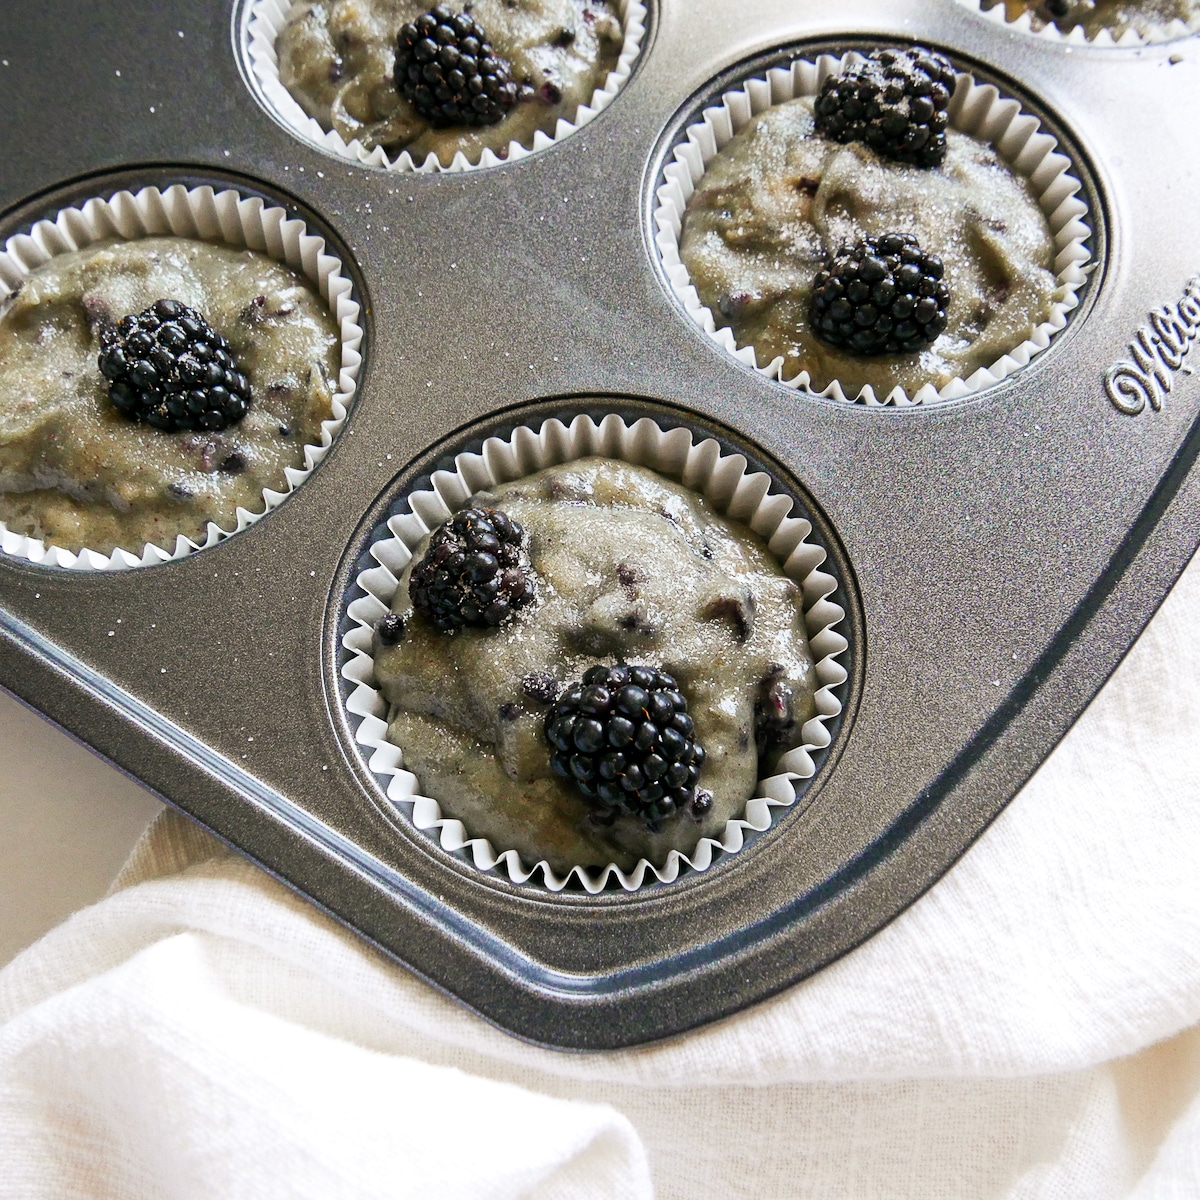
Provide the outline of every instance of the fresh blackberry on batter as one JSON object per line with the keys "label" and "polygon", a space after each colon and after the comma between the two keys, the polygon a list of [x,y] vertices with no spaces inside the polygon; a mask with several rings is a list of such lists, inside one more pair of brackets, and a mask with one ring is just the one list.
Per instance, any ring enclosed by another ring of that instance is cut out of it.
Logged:
{"label": "fresh blackberry on batter", "polygon": [[126,316],[102,334],[98,368],[108,382],[109,396],[114,408],[125,417],[165,430],[222,430],[245,416],[251,401],[250,384],[238,366],[228,342],[214,331],[202,315],[174,299],[160,299],[136,316]]}
{"label": "fresh blackberry on batter", "polygon": [[552,748],[551,765],[556,774],[574,783],[603,824],[627,815],[653,825],[690,806],[705,810],[708,798],[697,794],[697,782],[706,753],[694,739],[694,728],[685,700],[673,677],[658,668],[620,664],[611,667],[597,666],[585,672],[582,682],[568,687],[547,714],[543,729]]}
{"label": "fresh blackberry on batter", "polygon": [[409,592],[414,609],[440,630],[448,632],[467,626],[499,626],[536,597],[536,580],[526,551],[522,526],[500,511],[482,507],[464,508],[433,534],[424,555],[411,572]]}
{"label": "fresh blackberry on batter", "polygon": [[397,91],[414,106],[419,114],[436,126],[491,126],[501,121],[517,99],[517,85],[511,80],[509,64],[495,54],[481,25],[465,12],[455,13],[448,6],[441,4],[400,28],[395,59],[394,78]]}
{"label": "fresh blackberry on batter", "polygon": [[859,354],[910,353],[932,344],[947,325],[946,311],[951,294],[943,278],[943,264],[937,256],[922,251],[914,235],[890,233],[877,237],[866,237],[840,248],[825,269],[814,277],[809,317],[813,329],[824,341]]}
{"label": "fresh blackberry on batter", "polygon": [[818,132],[839,142],[862,142],[887,159],[924,167],[938,166],[945,160],[949,102],[955,88],[955,70],[946,57],[921,47],[893,48],[875,51],[867,58],[826,79],[813,109]]}

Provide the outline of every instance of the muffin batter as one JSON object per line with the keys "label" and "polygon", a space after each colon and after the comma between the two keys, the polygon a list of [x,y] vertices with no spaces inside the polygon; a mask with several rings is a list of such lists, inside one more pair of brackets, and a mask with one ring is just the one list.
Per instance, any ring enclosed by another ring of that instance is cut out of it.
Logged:
{"label": "muffin batter", "polygon": [[434,128],[400,97],[392,78],[399,27],[427,11],[433,0],[320,0],[295,7],[276,42],[281,82],[309,115],[347,141],[357,138],[368,151],[379,146],[392,155],[406,149],[419,164],[432,152],[446,166],[460,150],[474,163],[485,148],[502,155],[511,140],[528,147],[538,129],[552,135],[559,118],[572,119],[579,105],[588,103],[617,62],[624,36],[614,0],[478,0],[466,7],[483,27],[496,54],[509,62],[513,80],[524,93],[504,119],[492,126]]}
{"label": "muffin batter", "polygon": [[[202,542],[209,521],[228,529],[235,525],[238,506],[260,513],[264,488],[287,490],[286,467],[304,468],[304,444],[320,442],[321,422],[331,417],[332,384],[338,365],[338,326],[324,301],[298,273],[260,253],[179,238],[103,243],[55,258],[32,273],[0,307],[0,517],[11,530],[75,552],[85,547],[107,553],[116,546],[139,555],[147,542],[173,550],[177,534]],[[230,343],[252,385],[252,404],[246,417],[220,432],[166,432],[125,419],[113,409],[97,365],[102,330],[162,298],[176,299],[201,312]]]}
{"label": "muffin batter", "polygon": [[[1052,24],[1064,33],[1081,26],[1089,40],[1107,28],[1116,39],[1131,28],[1143,36],[1167,27],[1174,19],[1189,23],[1200,11],[1198,0],[1096,0],[1092,3],[1056,3],[1052,0],[1002,0],[1007,20],[1014,21],[1027,11],[1032,14],[1032,26],[1036,31]],[[995,7],[997,0],[983,5],[985,11]]]}
{"label": "muffin batter", "polygon": [[[782,356],[785,379],[807,369],[818,391],[837,378],[852,399],[868,383],[882,399],[898,384],[912,396],[925,382],[940,387],[956,376],[967,377],[1022,343],[1049,316],[1056,283],[1052,268],[1054,246],[1049,226],[1027,181],[1013,173],[990,146],[951,128],[944,165],[928,169],[883,160],[862,144],[839,144],[815,133],[812,98],[805,97],[771,108],[752,120],[710,163],[686,209],[679,254],[703,303],[710,308],[718,326],[729,325],[739,345],[752,345],[762,366]],[[930,347],[919,353],[856,357],[818,340],[808,324],[808,307],[813,278],[842,243],[887,232],[915,234],[923,250],[941,257],[951,294],[947,328]]]}
{"label": "muffin batter", "polygon": [[[404,634],[396,646],[375,635],[375,681],[392,706],[389,735],[418,779],[420,790],[499,852],[515,848],[528,865],[545,858],[556,871],[615,862],[628,871],[642,856],[659,865],[672,847],[687,854],[703,835],[718,836],[728,820],[738,815],[779,753],[799,743],[801,724],[813,716],[816,683],[798,589],[755,533],[714,513],[703,498],[646,470],[619,461],[591,458],[549,469],[474,497],[471,503],[501,510],[526,528],[538,598],[499,628],[470,627],[446,635],[412,612],[408,591],[411,563],[399,583],[391,610],[405,618]],[[707,756],[698,785],[712,793],[712,806],[699,822],[688,812],[665,821],[657,833],[629,817],[600,828],[576,789],[553,775],[542,725],[554,694],[594,665],[620,661],[663,667],[677,680]],[[429,539],[416,548],[415,564]]]}

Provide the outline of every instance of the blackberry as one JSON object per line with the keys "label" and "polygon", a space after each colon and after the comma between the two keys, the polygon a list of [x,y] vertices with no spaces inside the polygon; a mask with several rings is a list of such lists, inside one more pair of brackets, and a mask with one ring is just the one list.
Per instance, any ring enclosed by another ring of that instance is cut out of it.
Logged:
{"label": "blackberry", "polygon": [[136,316],[126,316],[102,332],[98,368],[107,381],[111,404],[123,416],[165,430],[221,430],[244,417],[252,400],[249,382],[238,366],[228,342],[214,331],[202,315],[174,299],[160,299]]}
{"label": "blackberry", "polygon": [[862,142],[886,158],[923,167],[940,166],[946,155],[947,108],[956,83],[955,69],[945,57],[922,47],[902,49],[891,48],[872,52],[868,58],[825,80],[814,106],[816,131],[839,142]]}
{"label": "blackberry", "polygon": [[865,237],[853,244],[844,244],[814,280],[808,318],[815,332],[825,341],[858,354],[909,353],[930,345],[946,327],[946,311],[951,294],[943,278],[943,264],[937,256],[922,251],[914,235],[889,233],[876,237]]}
{"label": "blackberry", "polygon": [[433,534],[423,557],[414,567],[410,575],[409,592],[414,609],[441,631],[452,631],[466,625],[498,626],[536,597],[536,582],[524,543],[523,527],[500,511],[482,507],[464,508]]}
{"label": "blackberry", "polygon": [[446,4],[439,4],[412,22],[402,25],[398,35],[394,71],[395,85],[400,95],[414,106],[418,114],[436,126],[477,126],[497,124],[517,101],[517,85],[511,80],[509,63],[496,56],[481,25],[465,12],[455,13]]}
{"label": "blackberry", "polygon": [[[568,686],[547,714],[543,730],[552,749],[550,761],[555,774],[574,783],[603,825],[621,816],[637,817],[654,829],[661,820],[697,803],[697,780],[706,755],[695,739],[693,723],[675,679],[661,669],[620,663],[612,667],[596,666],[586,671],[581,682]],[[702,799],[698,812],[708,806]]]}

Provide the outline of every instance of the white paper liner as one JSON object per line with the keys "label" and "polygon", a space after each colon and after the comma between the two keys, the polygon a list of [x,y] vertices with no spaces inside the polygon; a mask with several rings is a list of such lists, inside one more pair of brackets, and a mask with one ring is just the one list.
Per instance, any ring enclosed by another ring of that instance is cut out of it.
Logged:
{"label": "white paper liner", "polygon": [[818,391],[805,370],[790,379],[783,378],[784,359],[780,356],[760,367],[753,345],[739,346],[730,328],[719,327],[711,310],[702,303],[678,251],[686,205],[713,157],[755,116],[772,107],[802,96],[816,96],[825,79],[865,56],[852,52],[840,57],[825,55],[771,70],[722,95],[718,103],[703,110],[702,119],[688,127],[656,189],[655,241],[670,287],[690,317],[723,349],[765,376],[811,394],[875,405],[914,405],[954,399],[988,388],[1027,364],[1033,356],[1047,348],[1053,335],[1064,328],[1089,272],[1087,206],[1077,195],[1082,186],[1071,173],[1071,161],[1056,150],[1057,140],[1041,130],[1040,122],[990,84],[977,83],[972,75],[960,72],[949,108],[950,126],[993,145],[1008,166],[1031,181],[1054,238],[1056,283],[1049,319],[1036,327],[1028,339],[965,380],[958,376],[939,387],[927,382],[911,398],[900,385],[881,398],[869,384],[849,398],[837,379]]}
{"label": "white paper liner", "polygon": [[1071,46],[1120,47],[1135,47],[1175,40],[1188,36],[1200,30],[1200,9],[1187,22],[1176,18],[1164,26],[1151,26],[1142,32],[1130,26],[1118,38],[1107,28],[1102,28],[1090,39],[1081,25],[1077,26],[1065,33],[1052,23],[1039,30],[1033,27],[1031,14],[1025,11],[1012,21],[1008,20],[1003,0],[999,0],[991,10],[984,10],[982,0],[957,0],[961,4],[993,23],[1006,28]]}
{"label": "white paper liner", "polygon": [[[845,611],[830,598],[838,581],[821,567],[827,552],[807,539],[813,526],[806,518],[789,516],[794,502],[786,495],[772,493],[770,476],[749,470],[743,456],[723,453],[714,439],[697,442],[686,428],[664,430],[648,417],[629,424],[613,413],[598,422],[582,414],[566,425],[554,418],[535,429],[521,425],[508,439],[488,438],[480,453],[464,453],[455,458],[455,470],[435,472],[429,488],[409,493],[410,514],[392,516],[386,524],[391,534],[370,546],[370,555],[379,565],[361,572],[356,581],[365,594],[347,607],[354,626],[342,639],[350,656],[341,673],[353,686],[345,705],[372,772],[387,778],[386,795],[400,814],[408,814],[413,825],[481,871],[503,873],[514,883],[540,882],[553,893],[562,890],[574,876],[586,891],[595,895],[613,880],[629,892],[651,882],[672,883],[687,868],[704,872],[719,856],[740,851],[749,832],[769,829],[775,811],[797,803],[796,782],[811,778],[817,769],[811,754],[828,746],[832,737],[825,725],[842,710],[834,691],[848,676],[838,659],[849,644],[836,628]],[[689,856],[672,849],[661,866],[643,859],[628,873],[614,864],[594,869],[578,866],[562,876],[543,860],[527,865],[515,850],[496,849],[486,838],[473,837],[460,820],[444,816],[437,801],[420,794],[417,776],[404,769],[402,750],[387,740],[389,705],[374,684],[372,649],[373,627],[389,609],[398,580],[421,538],[452,516],[475,493],[561,463],[595,455],[624,460],[657,471],[706,497],[716,511],[757,531],[801,590],[819,689],[814,696],[817,715],[802,725],[799,744],[778,761],[782,772],[760,780],[741,817],[728,821],[719,838],[703,837]]]}
{"label": "white paper liner", "polygon": [[238,507],[234,527],[225,529],[210,521],[202,543],[178,535],[173,551],[148,543],[140,556],[124,550],[82,549],[78,554],[11,531],[0,520],[0,550],[41,564],[81,570],[112,570],[151,565],[177,559],[214,544],[252,525],[298,487],[325,455],[345,421],[361,365],[362,329],[358,323],[360,310],[340,259],[325,252],[325,239],[308,232],[305,223],[257,197],[244,197],[235,190],[175,185],[162,190],[151,185],[133,193],[121,190],[108,199],[93,198],[76,207],[63,208],[52,220],[40,220],[28,233],[11,236],[0,253],[0,289],[9,293],[35,269],[61,254],[73,252],[105,239],[119,238],[129,240],[168,235],[216,242],[259,251],[303,274],[319,291],[339,324],[340,366],[332,404],[333,417],[322,422],[320,443],[304,446],[305,468],[285,467],[286,491],[263,490],[263,510],[254,512]]}
{"label": "white paper liner", "polygon": [[239,30],[240,50],[255,92],[260,102],[302,141],[341,157],[373,167],[409,173],[461,172],[515,161],[547,148],[589,122],[609,105],[631,74],[644,38],[647,10],[641,0],[620,0],[619,11],[624,37],[618,61],[586,105],[581,103],[572,120],[558,118],[553,136],[537,130],[528,146],[511,140],[503,158],[487,147],[483,150],[478,161],[473,162],[460,150],[449,164],[443,164],[431,151],[419,165],[405,149],[391,160],[380,146],[368,151],[357,138],[347,142],[335,131],[325,131],[317,120],[309,116],[280,80],[275,42],[291,10],[305,0],[251,0],[246,4]]}

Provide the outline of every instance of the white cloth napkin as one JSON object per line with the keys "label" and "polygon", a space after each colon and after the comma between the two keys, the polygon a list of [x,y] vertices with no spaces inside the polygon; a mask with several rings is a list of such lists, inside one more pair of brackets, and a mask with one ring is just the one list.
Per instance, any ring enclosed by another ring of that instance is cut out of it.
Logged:
{"label": "white cloth napkin", "polygon": [[168,814],[152,828],[108,899],[68,921],[0,972],[0,1198],[460,1198],[717,1197],[946,1200],[1200,1196],[1200,561],[1195,563],[1085,717],[978,843],[928,895],[853,954],[772,1001],[692,1035],[643,1050],[585,1057],[535,1049],[503,1035],[407,974],[180,817]]}

